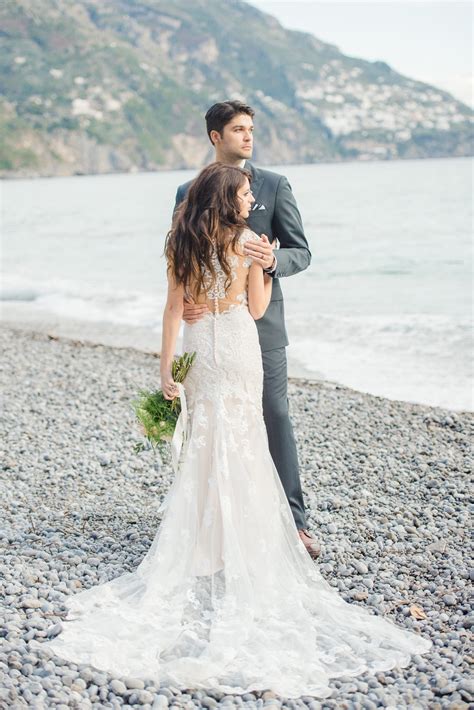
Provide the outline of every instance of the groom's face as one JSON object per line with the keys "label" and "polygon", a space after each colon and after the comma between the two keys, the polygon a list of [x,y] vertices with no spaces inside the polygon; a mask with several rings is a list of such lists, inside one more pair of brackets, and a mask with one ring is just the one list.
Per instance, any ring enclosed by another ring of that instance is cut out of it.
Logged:
{"label": "groom's face", "polygon": [[253,149],[253,122],[251,117],[246,114],[239,114],[223,127],[222,136],[215,130],[214,143],[221,154],[231,161],[251,158]]}

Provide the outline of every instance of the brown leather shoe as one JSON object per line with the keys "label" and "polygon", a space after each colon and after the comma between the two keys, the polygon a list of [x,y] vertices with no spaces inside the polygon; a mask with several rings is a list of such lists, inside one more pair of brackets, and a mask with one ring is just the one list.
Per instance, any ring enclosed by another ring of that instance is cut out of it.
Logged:
{"label": "brown leather shoe", "polygon": [[305,546],[312,559],[317,559],[321,552],[321,547],[319,543],[311,535],[307,529],[302,529],[298,531],[300,538]]}

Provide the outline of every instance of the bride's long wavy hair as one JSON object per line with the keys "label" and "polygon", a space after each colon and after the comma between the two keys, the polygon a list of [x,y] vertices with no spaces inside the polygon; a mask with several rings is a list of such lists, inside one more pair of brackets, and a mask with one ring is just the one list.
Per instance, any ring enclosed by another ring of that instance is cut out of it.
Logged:
{"label": "bride's long wavy hair", "polygon": [[240,207],[237,192],[243,186],[245,179],[251,180],[251,173],[241,168],[217,163],[213,163],[202,170],[190,186],[186,197],[175,211],[171,228],[167,235],[164,252],[171,272],[177,284],[183,284],[185,291],[197,297],[203,288],[204,271],[208,269],[214,281],[216,276],[215,263],[212,258],[217,258],[226,277],[225,289],[231,285],[231,268],[226,254],[230,246],[234,247],[246,223],[239,215]]}

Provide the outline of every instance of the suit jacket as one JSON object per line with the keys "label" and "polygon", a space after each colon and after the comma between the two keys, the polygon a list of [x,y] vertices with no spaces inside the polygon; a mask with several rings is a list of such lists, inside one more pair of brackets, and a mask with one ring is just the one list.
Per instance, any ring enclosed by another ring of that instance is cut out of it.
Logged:
{"label": "suit jacket", "polygon": [[[304,231],[300,213],[287,178],[276,173],[256,167],[247,161],[244,167],[252,173],[251,188],[255,202],[247,220],[248,226],[257,234],[266,234],[270,241],[278,240],[278,248],[274,250],[277,261],[276,270],[271,274],[273,278],[271,301],[263,317],[256,321],[262,352],[287,346],[289,342],[285,326],[283,297],[279,278],[293,275],[307,268],[311,260],[311,255]],[[185,197],[192,180],[178,187],[175,208]]]}

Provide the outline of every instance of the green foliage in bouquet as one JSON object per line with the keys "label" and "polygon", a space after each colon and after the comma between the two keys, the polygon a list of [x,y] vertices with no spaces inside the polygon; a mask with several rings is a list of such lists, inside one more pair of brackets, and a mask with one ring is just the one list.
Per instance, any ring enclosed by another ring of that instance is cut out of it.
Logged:
{"label": "green foliage in bouquet", "polygon": [[[181,405],[179,396],[172,400],[165,399],[161,390],[150,391],[141,389],[132,404],[133,408],[146,438],[151,444],[153,448],[158,448],[161,455],[166,454],[168,449],[168,444],[172,439],[178,418],[181,411]],[[185,352],[182,356],[175,358],[172,364],[172,378],[177,383],[182,383],[194,361],[196,353],[189,353]],[[141,452],[146,446],[140,442],[135,445],[134,450],[137,453]]]}

